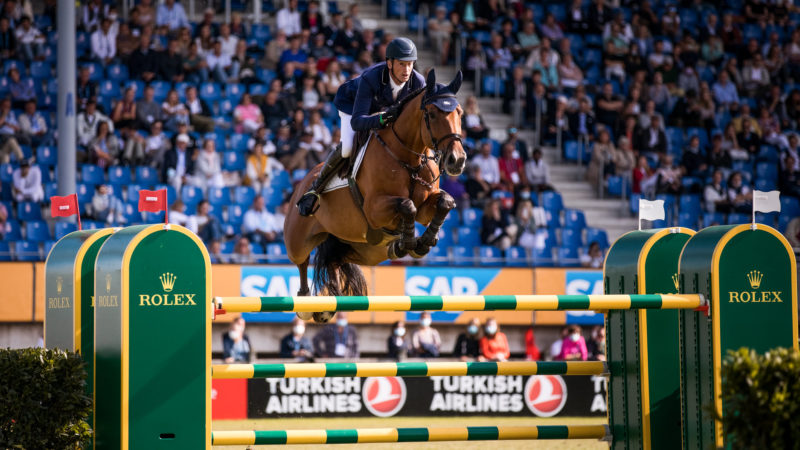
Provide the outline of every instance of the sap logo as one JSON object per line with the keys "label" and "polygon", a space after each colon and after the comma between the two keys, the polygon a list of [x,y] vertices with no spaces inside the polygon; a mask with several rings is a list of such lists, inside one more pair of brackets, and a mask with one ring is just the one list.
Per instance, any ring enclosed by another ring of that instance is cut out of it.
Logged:
{"label": "sap logo", "polygon": [[568,271],[566,274],[566,280],[565,293],[568,295],[599,295],[604,293],[603,276],[601,272],[586,272]]}
{"label": "sap logo", "polygon": [[408,278],[405,284],[406,295],[477,295],[480,293],[477,281],[473,278],[456,276],[450,277],[441,276],[431,277],[423,275],[415,275]]}
{"label": "sap logo", "polygon": [[249,275],[243,277],[241,281],[241,295],[246,296],[253,296],[257,297],[262,296],[293,296],[298,292],[300,284],[300,280],[299,276],[292,276],[288,277],[279,275],[268,276],[258,275]]}

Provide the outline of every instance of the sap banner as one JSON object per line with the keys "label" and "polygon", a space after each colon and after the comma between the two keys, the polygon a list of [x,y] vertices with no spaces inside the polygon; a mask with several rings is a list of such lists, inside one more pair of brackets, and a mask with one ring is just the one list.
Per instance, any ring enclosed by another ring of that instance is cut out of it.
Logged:
{"label": "sap banner", "polygon": [[[565,274],[565,293],[568,295],[600,295],[604,293],[603,280],[603,275],[602,271],[573,271],[567,270]],[[591,325],[604,325],[604,315],[590,311],[567,311],[566,316],[566,324]]]}

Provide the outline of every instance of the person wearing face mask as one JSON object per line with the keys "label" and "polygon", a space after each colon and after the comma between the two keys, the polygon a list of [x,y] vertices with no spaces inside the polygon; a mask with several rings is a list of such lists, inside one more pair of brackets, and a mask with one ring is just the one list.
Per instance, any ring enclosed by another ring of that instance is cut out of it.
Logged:
{"label": "person wearing face mask", "polygon": [[225,364],[236,363],[250,363],[253,359],[253,349],[250,343],[249,337],[245,333],[245,322],[243,318],[237,317],[231,324],[230,330],[222,335],[223,341],[223,356]]}
{"label": "person wearing face mask", "polygon": [[292,322],[292,328],[291,332],[282,338],[280,345],[280,358],[294,358],[301,362],[309,362],[313,361],[313,351],[310,340],[304,336],[305,330],[305,325],[304,321],[296,317]]}
{"label": "person wearing face mask", "polygon": [[561,349],[558,360],[569,361],[586,361],[588,358],[588,352],[585,339],[581,334],[581,328],[576,325],[571,325],[568,329],[568,333],[562,341]]}
{"label": "person wearing face mask", "polygon": [[485,334],[480,340],[480,347],[482,356],[487,360],[492,361],[507,361],[510,356],[510,351],[506,335],[500,331],[496,319],[488,318],[484,327]]}
{"label": "person wearing face mask", "polygon": [[393,359],[399,361],[404,360],[408,353],[408,344],[405,338],[406,332],[405,323],[402,321],[398,321],[393,324],[392,333],[387,340],[388,352],[388,356]]}
{"label": "person wearing face mask", "polygon": [[325,358],[346,358],[350,359],[359,357],[358,342],[358,338],[356,330],[353,326],[349,325],[347,312],[338,312],[336,316],[336,322],[328,325],[315,335],[312,341],[313,342],[314,352],[317,356]]}
{"label": "person wearing face mask", "polygon": [[605,326],[598,325],[593,328],[590,341],[587,344],[587,349],[589,356],[588,360],[597,361],[606,361]]}
{"label": "person wearing face mask", "polygon": [[465,332],[459,334],[453,352],[453,356],[459,358],[463,361],[471,361],[476,360],[483,361],[484,359],[480,352],[479,344],[480,332],[480,320],[475,316],[469,323]]}
{"label": "person wearing face mask", "polygon": [[414,333],[412,337],[412,348],[415,356],[420,357],[439,357],[441,344],[441,339],[438,331],[431,327],[432,320],[429,312],[422,312],[420,316],[420,327]]}

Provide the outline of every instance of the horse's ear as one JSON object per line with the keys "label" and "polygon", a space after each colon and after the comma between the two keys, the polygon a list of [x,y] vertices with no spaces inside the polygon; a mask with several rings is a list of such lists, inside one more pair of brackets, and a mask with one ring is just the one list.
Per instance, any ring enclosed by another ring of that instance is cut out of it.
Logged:
{"label": "horse's ear", "polygon": [[448,88],[449,91],[454,94],[457,93],[461,85],[463,79],[463,75],[461,71],[462,70],[459,70],[454,78],[449,85]]}
{"label": "horse's ear", "polygon": [[427,75],[426,86],[427,91],[426,94],[429,95],[433,94],[436,84],[435,69],[431,68]]}

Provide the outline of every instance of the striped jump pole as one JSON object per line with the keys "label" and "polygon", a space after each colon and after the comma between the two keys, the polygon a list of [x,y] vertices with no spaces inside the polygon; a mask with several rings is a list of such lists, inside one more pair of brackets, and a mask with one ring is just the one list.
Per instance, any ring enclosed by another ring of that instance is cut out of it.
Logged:
{"label": "striped jump pole", "polygon": [[212,366],[212,377],[216,379],[253,378],[355,377],[398,376],[405,377],[500,375],[602,375],[608,372],[605,362],[597,361],[552,362],[442,362],[358,363],[300,363],[278,364],[229,364]]}
{"label": "striped jump pole", "polygon": [[604,425],[577,425],[573,426],[490,426],[431,428],[376,428],[372,429],[304,430],[244,431],[212,431],[212,445],[276,445],[299,444],[340,444],[408,442],[512,440],[588,439],[606,439],[609,435],[608,427]]}
{"label": "striped jump pole", "polygon": [[678,295],[656,295],[485,295],[463,296],[294,296],[272,297],[216,297],[214,301],[217,309],[223,309],[227,312],[295,312],[341,311],[464,311],[509,310],[525,311],[546,310],[598,310],[621,309],[693,309],[707,306],[707,300],[700,294]]}

